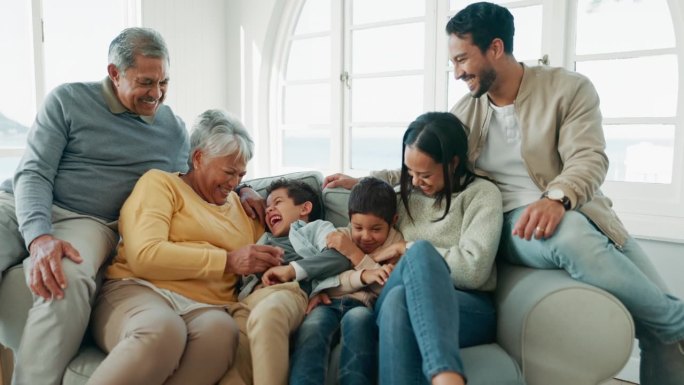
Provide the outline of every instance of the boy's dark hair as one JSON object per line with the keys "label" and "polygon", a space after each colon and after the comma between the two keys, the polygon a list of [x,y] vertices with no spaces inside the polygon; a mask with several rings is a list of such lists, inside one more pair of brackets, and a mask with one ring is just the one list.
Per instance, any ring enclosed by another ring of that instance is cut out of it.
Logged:
{"label": "boy's dark hair", "polygon": [[374,177],[365,177],[356,184],[351,191],[349,198],[348,207],[350,220],[353,214],[371,214],[383,219],[392,227],[394,218],[397,212],[397,202],[396,193],[392,187],[386,182]]}
{"label": "boy's dark hair", "polygon": [[314,188],[305,182],[298,180],[283,178],[278,178],[269,185],[266,190],[267,196],[271,194],[272,191],[283,188],[286,189],[288,197],[292,198],[296,205],[298,205],[308,201],[312,203],[312,209],[308,217],[308,222],[316,220],[322,219],[322,206],[320,198],[318,194]]}
{"label": "boy's dark hair", "polygon": [[487,2],[479,2],[469,5],[460,11],[447,23],[446,30],[448,35],[454,34],[462,39],[470,33],[473,42],[483,53],[488,49],[491,43],[496,37],[503,41],[505,53],[511,55],[513,51],[513,39],[515,31],[513,16],[507,8],[499,5]]}

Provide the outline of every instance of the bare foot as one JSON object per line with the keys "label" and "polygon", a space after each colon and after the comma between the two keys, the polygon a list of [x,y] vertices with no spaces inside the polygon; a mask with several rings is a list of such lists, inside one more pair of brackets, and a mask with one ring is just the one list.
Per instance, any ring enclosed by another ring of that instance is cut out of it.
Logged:
{"label": "bare foot", "polygon": [[431,381],[432,385],[465,385],[465,382],[463,378],[459,373],[453,372],[442,372],[433,377]]}

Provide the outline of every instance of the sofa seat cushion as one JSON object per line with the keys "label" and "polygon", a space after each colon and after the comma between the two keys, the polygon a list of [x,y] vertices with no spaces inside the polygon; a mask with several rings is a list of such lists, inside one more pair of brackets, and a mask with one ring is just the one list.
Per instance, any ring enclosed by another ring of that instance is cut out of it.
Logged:
{"label": "sofa seat cushion", "polygon": [[86,384],[88,380],[102,361],[106,358],[106,354],[94,345],[84,344],[77,355],[69,364],[65,372],[63,379],[63,385],[82,385]]}
{"label": "sofa seat cushion", "polygon": [[462,358],[469,385],[526,385],[521,372],[515,361],[496,343],[471,347],[462,350]]}
{"label": "sofa seat cushion", "polygon": [[[468,381],[468,385],[525,385],[521,370],[515,361],[496,343],[493,343],[466,348],[461,350],[462,359]],[[337,385],[336,377],[339,366],[340,348],[339,343],[334,349],[331,355],[330,365],[325,385]]]}

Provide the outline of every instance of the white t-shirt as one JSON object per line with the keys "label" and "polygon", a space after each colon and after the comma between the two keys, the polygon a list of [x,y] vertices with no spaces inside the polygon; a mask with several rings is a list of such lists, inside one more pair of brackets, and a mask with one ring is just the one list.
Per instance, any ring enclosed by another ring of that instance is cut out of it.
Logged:
{"label": "white t-shirt", "polygon": [[503,211],[507,212],[516,208],[527,205],[540,199],[541,192],[529,175],[521,155],[521,135],[520,125],[513,104],[501,107],[496,106],[490,103],[493,111],[489,126],[486,142],[475,166],[480,169],[485,171],[494,178],[502,194],[503,200]]}

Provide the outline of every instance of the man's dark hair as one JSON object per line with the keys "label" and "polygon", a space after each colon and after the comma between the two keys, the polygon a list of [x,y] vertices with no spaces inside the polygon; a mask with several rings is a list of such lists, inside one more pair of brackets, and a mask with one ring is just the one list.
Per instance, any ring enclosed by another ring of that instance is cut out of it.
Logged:
{"label": "man's dark hair", "polygon": [[322,219],[322,206],[320,198],[316,190],[304,181],[284,178],[279,178],[272,182],[267,188],[267,195],[270,195],[272,191],[283,188],[286,189],[288,197],[292,199],[297,206],[307,201],[312,202],[312,209],[308,217],[308,221],[312,221]]}
{"label": "man's dark hair", "polygon": [[505,53],[511,55],[513,51],[513,40],[515,29],[513,16],[507,8],[499,5],[487,2],[479,2],[469,5],[460,11],[447,23],[446,30],[448,35],[453,34],[462,39],[470,34],[473,44],[477,46],[483,53],[490,47],[491,43],[496,37],[503,41]]}
{"label": "man's dark hair", "polygon": [[392,227],[393,221],[397,211],[397,202],[396,193],[392,187],[386,182],[374,177],[365,177],[356,184],[351,191],[349,198],[348,207],[350,220],[353,214],[371,214],[384,220]]}

